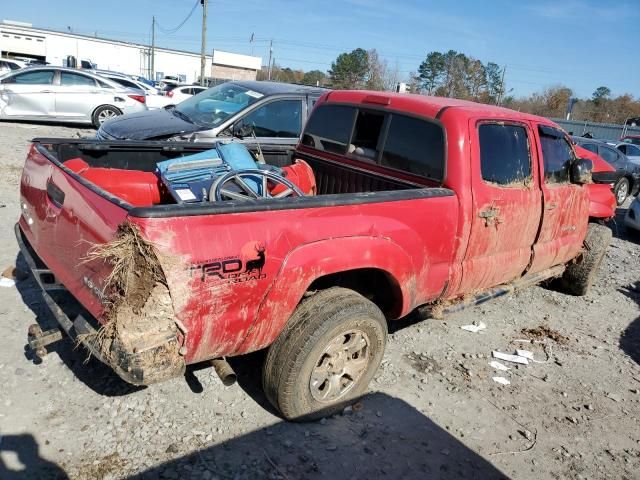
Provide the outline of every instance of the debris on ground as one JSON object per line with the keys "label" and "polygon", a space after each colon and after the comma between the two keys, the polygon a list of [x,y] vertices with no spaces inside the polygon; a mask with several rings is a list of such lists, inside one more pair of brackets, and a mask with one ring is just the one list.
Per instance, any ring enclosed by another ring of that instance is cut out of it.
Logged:
{"label": "debris on ground", "polygon": [[502,385],[510,385],[511,383],[507,378],[498,376],[495,376],[491,378],[493,381]]}
{"label": "debris on ground", "polygon": [[496,351],[492,351],[493,358],[495,358],[506,361],[519,364],[528,365],[529,362],[527,358],[518,355],[508,354]]}
{"label": "debris on ground", "polygon": [[488,364],[493,368],[500,371],[508,371],[511,369],[510,368],[503,364],[499,362],[495,361],[488,362],[490,363]]}
{"label": "debris on ground", "polygon": [[532,340],[539,340],[550,339],[556,342],[556,343],[564,345],[568,343],[569,338],[561,334],[557,331],[553,329],[546,325],[541,325],[534,328],[525,328],[520,331],[526,337]]}
{"label": "debris on ground", "polygon": [[485,329],[486,329],[486,325],[483,321],[478,323],[474,322],[474,323],[470,325],[466,325],[459,327],[463,330],[465,330],[473,333],[477,333]]}

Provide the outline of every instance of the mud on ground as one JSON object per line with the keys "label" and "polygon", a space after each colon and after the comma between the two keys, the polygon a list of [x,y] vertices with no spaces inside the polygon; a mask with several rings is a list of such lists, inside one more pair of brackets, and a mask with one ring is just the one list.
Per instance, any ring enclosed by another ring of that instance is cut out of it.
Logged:
{"label": "mud on ground", "polygon": [[[67,343],[58,344],[39,366],[25,357],[26,329],[34,320],[46,327],[54,325],[32,279],[17,283],[17,288],[0,288],[0,474],[0,479],[35,478],[112,479],[119,478],[268,479],[471,478],[562,479],[637,478],[640,471],[640,247],[620,223],[613,226],[615,236],[594,290],[582,299],[537,287],[437,320],[418,321],[417,315],[393,326],[384,362],[371,386],[371,394],[342,415],[310,424],[286,424],[273,413],[260,392],[260,354],[234,360],[241,383],[225,388],[211,369],[189,369],[185,377],[144,389],[128,386],[94,359],[85,364],[86,355]],[[11,229],[19,214],[18,179],[30,137],[37,136],[74,136],[80,129],[54,126],[0,123],[0,270],[16,262],[17,248]],[[514,366],[507,372],[496,372],[488,365],[492,349],[511,353],[516,348],[530,349],[541,363]],[[476,334],[458,328],[478,320],[487,324],[486,330]],[[502,387],[490,378],[501,374],[512,383]]]}

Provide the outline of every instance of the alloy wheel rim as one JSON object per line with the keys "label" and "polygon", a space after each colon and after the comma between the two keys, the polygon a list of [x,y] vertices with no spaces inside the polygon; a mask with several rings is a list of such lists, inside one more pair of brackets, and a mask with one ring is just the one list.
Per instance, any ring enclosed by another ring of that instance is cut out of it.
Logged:
{"label": "alloy wheel rim", "polygon": [[112,110],[108,109],[100,112],[98,116],[99,123],[101,124],[105,121],[114,117],[117,116],[116,112]]}
{"label": "alloy wheel rim", "polygon": [[357,383],[367,369],[369,362],[369,350],[370,342],[368,337],[362,330],[351,330],[337,336],[331,340],[316,362],[311,374],[309,385],[312,397],[319,402],[328,403],[337,401],[344,397]]}
{"label": "alloy wheel rim", "polygon": [[627,193],[627,188],[626,183],[622,183],[619,188],[618,191],[618,202],[621,203],[626,199]]}

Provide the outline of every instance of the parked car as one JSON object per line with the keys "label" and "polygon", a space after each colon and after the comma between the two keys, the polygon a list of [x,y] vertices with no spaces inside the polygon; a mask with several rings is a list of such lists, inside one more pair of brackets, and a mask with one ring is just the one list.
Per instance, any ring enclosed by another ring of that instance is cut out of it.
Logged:
{"label": "parked car", "polygon": [[620,175],[620,178],[614,186],[614,192],[616,199],[618,205],[622,205],[629,195],[636,196],[640,188],[640,165],[631,161],[621,152],[612,146],[600,140],[586,139],[582,137],[574,136],[572,138],[575,143],[588,150],[597,154],[616,169]]}
{"label": "parked car", "polygon": [[640,201],[637,196],[630,205],[625,215],[624,222],[625,226],[630,229],[635,233],[640,233]]}
{"label": "parked car", "polygon": [[61,67],[31,67],[24,70],[19,70],[0,77],[0,120],[33,120],[53,122],[85,123],[92,124],[97,128],[106,120],[125,113],[143,112],[147,110],[144,92],[124,87],[110,80],[84,70],[80,70]]}
{"label": "parked car", "polygon": [[6,73],[10,72],[24,68],[24,64],[16,60],[10,59],[0,58],[0,75],[6,74]]}
{"label": "parked car", "polygon": [[640,135],[626,135],[621,138],[620,141],[623,142],[631,143],[636,145],[640,145]]}
{"label": "parked car", "polygon": [[165,95],[169,100],[171,104],[176,104],[208,89],[205,87],[194,85],[190,85],[188,86],[173,86],[165,91]]}
{"label": "parked car", "polygon": [[107,78],[125,87],[129,88],[142,90],[146,96],[146,104],[149,110],[157,109],[165,107],[173,102],[160,93],[158,89],[143,82],[137,80],[127,75],[119,73],[97,70],[96,73],[105,78]]}
{"label": "parked car", "polygon": [[235,138],[253,148],[258,142],[266,153],[279,155],[281,162],[286,162],[289,152],[296,144],[308,116],[315,102],[327,89],[274,82],[240,81],[220,84],[183,101],[175,107],[119,117],[103,125],[97,132],[97,138],[112,140],[126,139],[135,140],[160,140],[165,139],[207,142],[220,137]]}
{"label": "parked car", "polygon": [[[148,384],[184,375],[185,365],[214,359],[219,372],[229,367],[224,358],[268,348],[263,369],[264,394],[286,419],[301,420],[331,415],[365,392],[383,357],[388,323],[403,317],[422,304],[432,306],[434,315],[476,304],[554,277],[566,292],[582,296],[590,289],[611,238],[611,229],[589,220],[591,161],[578,158],[565,132],[548,119],[492,106],[446,98],[358,91],[333,91],[319,98],[289,165],[314,176],[311,188],[302,189],[265,154],[266,165],[259,165],[239,143],[148,142],[46,139],[46,146],[35,140],[27,157],[21,185],[21,215],[16,231],[21,251],[44,290],[42,295],[62,327],[130,384]],[[224,122],[262,93],[233,84],[235,95],[218,90],[213,99],[205,92],[188,100],[197,121],[214,118]],[[66,287],[88,312],[70,319],[47,292],[52,278]]]}
{"label": "parked car", "polygon": [[640,165],[640,145],[636,145],[631,143],[625,142],[609,142],[609,144],[613,146],[621,152],[631,161],[635,163]]}
{"label": "parked car", "polygon": [[593,166],[592,173],[592,182],[584,186],[589,190],[590,206],[589,215],[592,220],[611,218],[614,217],[617,203],[615,197],[612,192],[621,175],[615,168],[602,159],[599,155],[574,144],[574,148],[577,158],[587,159],[592,161]]}

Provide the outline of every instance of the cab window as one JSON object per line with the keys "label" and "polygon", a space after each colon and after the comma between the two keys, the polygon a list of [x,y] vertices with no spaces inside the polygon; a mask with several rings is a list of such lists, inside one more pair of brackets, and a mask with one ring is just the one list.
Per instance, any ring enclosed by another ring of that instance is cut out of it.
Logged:
{"label": "cab window", "polygon": [[547,126],[539,125],[539,132],[543,158],[544,172],[544,179],[546,184],[570,183],[570,167],[574,157],[573,150],[564,135],[562,131]]}
{"label": "cab window", "polygon": [[484,181],[502,186],[524,186],[531,177],[531,165],[528,136],[526,130],[523,126],[499,123],[483,123],[478,128],[479,138],[481,173]]}

